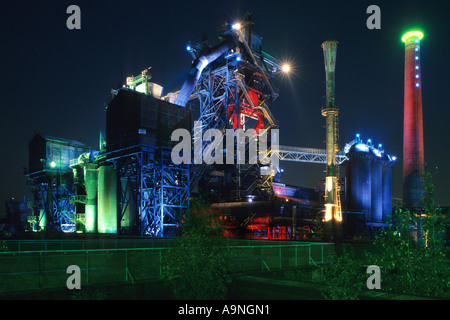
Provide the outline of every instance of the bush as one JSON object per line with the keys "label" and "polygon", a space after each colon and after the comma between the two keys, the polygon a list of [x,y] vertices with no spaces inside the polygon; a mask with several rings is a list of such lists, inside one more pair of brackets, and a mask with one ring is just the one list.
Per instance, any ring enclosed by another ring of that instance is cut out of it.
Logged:
{"label": "bush", "polygon": [[387,216],[387,227],[379,232],[375,240],[375,245],[380,246],[379,254],[367,255],[372,263],[382,267],[382,290],[414,295],[437,297],[450,297],[450,273],[449,262],[446,256],[448,252],[443,235],[447,224],[446,220],[442,217],[440,209],[436,206],[433,199],[434,187],[431,181],[431,173],[427,170],[424,177],[425,185],[425,196],[423,200],[423,208],[419,211],[413,212],[406,209],[396,208],[393,214]]}
{"label": "bush", "polygon": [[177,238],[176,245],[163,256],[162,276],[166,284],[172,291],[175,297],[179,299],[223,299],[227,296],[228,286],[231,281],[230,276],[231,260],[230,251],[224,246],[224,228],[217,216],[210,209],[210,203],[203,197],[194,202],[186,216],[182,227],[180,236]]}
{"label": "bush", "polygon": [[323,272],[324,278],[323,280],[326,287],[322,292],[323,299],[336,300],[357,300],[359,294],[365,285],[366,278],[359,263],[355,259],[353,253],[347,249],[344,249],[341,254],[333,252],[330,258],[328,259],[329,263],[323,266]]}

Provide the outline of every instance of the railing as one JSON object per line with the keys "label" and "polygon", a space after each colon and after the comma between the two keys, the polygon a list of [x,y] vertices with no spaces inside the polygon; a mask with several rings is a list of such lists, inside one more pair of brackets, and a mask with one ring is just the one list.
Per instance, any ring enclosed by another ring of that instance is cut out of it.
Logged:
{"label": "railing", "polygon": [[[31,241],[6,241],[10,251],[0,252],[0,295],[16,292],[54,288],[65,289],[68,276],[67,271],[68,266],[75,265],[81,269],[81,286],[113,283],[118,283],[155,280],[161,279],[162,265],[164,254],[176,242],[166,239],[155,239],[150,241],[138,239],[128,240],[102,240],[94,239],[77,241],[59,240]],[[325,261],[327,252],[334,245],[327,243],[311,243],[243,240],[237,241],[237,245],[224,245],[224,250],[230,250],[232,259],[232,273],[249,273],[271,271],[310,265],[318,265]],[[42,250],[36,250],[40,245]],[[35,248],[31,247],[34,242]]]}

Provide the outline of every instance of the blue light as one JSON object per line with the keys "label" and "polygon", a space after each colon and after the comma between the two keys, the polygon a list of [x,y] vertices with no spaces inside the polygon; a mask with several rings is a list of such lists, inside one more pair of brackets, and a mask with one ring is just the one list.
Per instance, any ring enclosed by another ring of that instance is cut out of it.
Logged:
{"label": "blue light", "polygon": [[372,149],[374,153],[377,157],[382,157],[382,155],[380,151],[376,149]]}
{"label": "blue light", "polygon": [[190,52],[192,48],[190,47],[192,46],[188,45],[186,46],[186,50]]}
{"label": "blue light", "polygon": [[419,43],[419,40],[417,39],[415,39],[415,43]]}
{"label": "blue light", "polygon": [[368,152],[369,151],[369,147],[366,144],[360,143],[356,145],[355,148],[356,150],[364,152]]}
{"label": "blue light", "polygon": [[417,56],[416,55],[415,60],[418,60],[420,58]]}
{"label": "blue light", "polygon": [[416,83],[416,87],[419,87],[419,83]]}
{"label": "blue light", "polygon": [[241,61],[241,57],[238,55],[236,59],[236,61]]}
{"label": "blue light", "polygon": [[369,139],[366,141],[370,144],[372,141],[373,140]]}
{"label": "blue light", "polygon": [[415,51],[418,52],[419,50],[418,46],[417,48],[416,46]]}
{"label": "blue light", "polygon": [[382,144],[380,143],[378,146],[378,148],[382,148]]}
{"label": "blue light", "polygon": [[419,68],[419,66],[415,66],[415,69],[418,70]]}
{"label": "blue light", "polygon": [[419,75],[416,75],[415,78],[418,79],[419,77]]}
{"label": "blue light", "polygon": [[359,138],[360,136],[359,132],[358,134],[357,132],[356,137]]}

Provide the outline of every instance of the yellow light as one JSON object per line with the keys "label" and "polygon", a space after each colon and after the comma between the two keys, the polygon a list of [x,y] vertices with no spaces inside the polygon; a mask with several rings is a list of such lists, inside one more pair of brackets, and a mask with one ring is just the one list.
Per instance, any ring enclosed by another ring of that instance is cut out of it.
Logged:
{"label": "yellow light", "polygon": [[338,207],[336,207],[335,218],[336,221],[341,222],[342,220],[342,213],[340,208]]}
{"label": "yellow light", "polygon": [[332,218],[332,209],[334,205],[332,204],[325,204],[326,211],[325,212],[325,221],[330,221]]}
{"label": "yellow light", "polygon": [[50,164],[50,165],[53,169],[56,165],[56,164],[53,160]]}
{"label": "yellow light", "polygon": [[419,31],[411,31],[413,32],[409,32],[404,35],[403,34],[402,41],[405,42],[406,42],[406,39],[410,37],[413,37],[414,36],[419,38],[420,41],[423,37],[423,33]]}
{"label": "yellow light", "polygon": [[328,192],[331,192],[333,189],[334,184],[333,181],[333,177],[331,176],[327,176],[326,179],[326,188]]}
{"label": "yellow light", "polygon": [[282,71],[285,73],[289,73],[291,70],[291,68],[289,64],[284,64],[282,67]]}

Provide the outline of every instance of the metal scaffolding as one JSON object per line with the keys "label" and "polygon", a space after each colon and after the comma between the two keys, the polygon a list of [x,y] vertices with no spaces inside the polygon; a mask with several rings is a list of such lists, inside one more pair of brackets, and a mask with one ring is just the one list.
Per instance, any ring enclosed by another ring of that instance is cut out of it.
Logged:
{"label": "metal scaffolding", "polygon": [[71,172],[60,171],[56,170],[42,170],[44,171],[34,173],[28,175],[28,183],[31,187],[34,196],[33,206],[32,204],[33,215],[28,217],[28,222],[30,223],[33,230],[40,230],[44,228],[55,231],[66,231],[71,232],[75,231],[75,204],[72,199],[75,192],[73,181],[71,178]]}
{"label": "metal scaffolding", "polygon": [[[225,54],[223,58],[218,59],[204,68],[189,99],[198,98],[200,114],[198,120],[201,125],[198,129],[201,133],[197,135],[194,132],[194,144],[201,137],[202,133],[209,129],[216,129],[222,132],[223,138],[226,129],[254,129],[256,133],[256,139],[272,130],[277,128],[277,123],[270,110],[271,104],[277,96],[272,87],[271,78],[276,71],[281,69],[278,61],[261,51],[259,47],[250,47],[250,39],[246,36],[251,33],[250,23],[243,25],[241,30],[235,29],[232,35],[235,43],[233,45],[229,34],[222,43],[210,49],[210,55],[227,45],[231,48]],[[262,165],[260,161],[256,163],[237,164],[236,157],[233,165],[207,165],[205,160],[200,164],[192,165],[191,190],[199,186],[212,186],[216,181],[218,185],[227,185],[226,196],[229,200],[238,199],[250,194],[269,195],[273,194],[271,183],[273,175],[261,175]],[[271,150],[269,145],[266,154],[259,154],[259,159],[269,157]],[[245,151],[248,155],[250,141],[245,141]],[[202,154],[209,142],[203,141],[201,150]],[[201,54],[203,45],[193,45]],[[198,64],[196,59],[193,66]],[[195,58],[198,57],[191,51]],[[190,81],[188,77],[187,87]]]}
{"label": "metal scaffolding", "polygon": [[[117,156],[109,155],[104,160],[113,163],[117,173],[117,185],[118,199],[117,203],[118,221],[117,232],[138,233],[142,235],[149,235],[155,237],[170,237],[176,234],[182,216],[189,207],[189,182],[190,174],[188,165],[174,165],[171,159],[171,149],[165,147],[141,146],[134,151]],[[120,154],[123,150],[118,150],[113,154]],[[137,221],[133,220],[137,213]]]}

